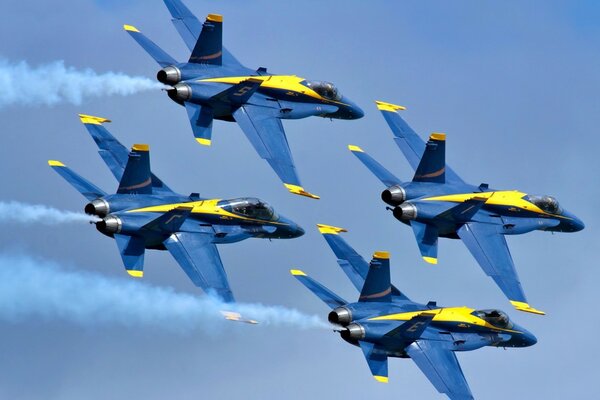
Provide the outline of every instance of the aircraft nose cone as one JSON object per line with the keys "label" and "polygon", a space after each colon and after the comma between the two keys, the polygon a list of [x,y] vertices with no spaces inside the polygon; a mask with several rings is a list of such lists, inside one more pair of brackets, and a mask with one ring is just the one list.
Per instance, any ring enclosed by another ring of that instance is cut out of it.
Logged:
{"label": "aircraft nose cone", "polygon": [[298,225],[296,225],[296,226],[293,233],[293,238],[295,238],[303,236],[305,233],[304,229]]}
{"label": "aircraft nose cone", "polygon": [[359,119],[363,117],[364,117],[364,111],[360,108],[358,106],[354,106],[352,111],[351,113],[353,117],[352,119]]}
{"label": "aircraft nose cone", "polygon": [[536,344],[538,340],[537,339],[533,334],[529,332],[525,332],[523,336],[523,347],[527,347],[532,346]]}
{"label": "aircraft nose cone", "polygon": [[585,224],[580,220],[576,218],[575,218],[573,222],[573,232],[577,232],[582,230],[585,228]]}

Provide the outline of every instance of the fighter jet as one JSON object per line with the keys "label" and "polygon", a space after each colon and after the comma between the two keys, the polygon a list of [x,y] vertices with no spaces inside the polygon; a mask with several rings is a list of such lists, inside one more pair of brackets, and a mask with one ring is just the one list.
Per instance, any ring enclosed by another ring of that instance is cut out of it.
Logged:
{"label": "fighter jet", "polygon": [[[168,250],[195,285],[229,303],[234,300],[216,245],[237,242],[249,238],[282,239],[295,238],[304,234],[303,229],[295,223],[279,214],[267,203],[256,198],[215,199],[203,198],[196,193],[187,196],[176,193],[151,172],[149,150],[147,144],[135,144],[129,152],[102,124],[110,121],[104,118],[81,114],[80,118],[99,148],[100,155],[119,183],[116,194],[108,194],[67,167],[61,161],[49,160],[48,164],[90,202],[84,208],[86,213],[101,218],[95,225],[100,233],[115,239],[126,270],[132,276],[140,279],[143,275],[145,249]],[[235,319],[232,313],[227,319]]]}
{"label": "fighter jet", "polygon": [[377,106],[395,135],[394,139],[415,172],[411,182],[403,182],[357,146],[350,145],[349,149],[387,188],[381,194],[382,200],[392,207],[394,217],[412,228],[423,259],[428,263],[437,264],[438,237],[456,239],[460,238],[488,276],[494,280],[516,309],[537,314],[545,314],[528,304],[504,236],[527,233],[536,230],[555,232],[577,232],[584,228],[583,222],[563,208],[554,197],[546,195],[540,196],[527,194],[516,190],[493,190],[485,183],[475,186],[464,182],[445,162],[446,135],[442,133],[432,133],[426,144],[397,113],[405,107],[378,101]]}
{"label": "fighter jet", "polygon": [[291,193],[318,199],[319,197],[304,190],[297,173],[281,120],[286,119],[298,119],[313,116],[340,119],[358,119],[364,115],[362,110],[350,100],[341,94],[331,82],[309,80],[295,75],[273,75],[262,67],[255,70],[243,66],[222,44],[223,16],[209,13],[204,23],[200,22],[180,0],[163,0],[173,17],[172,22],[191,52],[188,62],[178,62],[145,36],[134,26],[125,24],[124,28],[149,55],[162,67],[157,74],[157,80],[173,87],[166,92],[172,100],[185,107],[197,142],[207,146],[211,145],[213,120],[234,121],[238,123],[259,155],[267,161]]}
{"label": "fighter jet", "polygon": [[388,383],[388,357],[411,358],[439,392],[445,394],[452,400],[474,399],[454,352],[475,350],[487,346],[503,348],[528,347],[538,342],[534,335],[510,320],[506,313],[496,309],[478,310],[466,307],[440,307],[434,302],[420,304],[413,301],[391,284],[389,252],[375,251],[370,265],[338,235],[345,229],[319,224],[319,229],[338,258],[338,263],[360,294],[357,302],[348,302],[308,276],[300,270],[290,270],[294,276],[333,310],[327,315],[330,322],[338,326],[337,330],[346,342],[361,348],[373,376],[379,382]]}

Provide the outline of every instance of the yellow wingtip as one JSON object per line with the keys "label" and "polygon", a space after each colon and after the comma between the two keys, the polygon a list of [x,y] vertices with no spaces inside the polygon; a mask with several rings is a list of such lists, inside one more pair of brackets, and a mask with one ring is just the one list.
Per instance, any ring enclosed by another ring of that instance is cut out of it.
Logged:
{"label": "yellow wingtip", "polygon": [[219,22],[223,22],[223,16],[219,14],[208,14],[207,19],[208,21]]}
{"label": "yellow wingtip", "polygon": [[142,278],[143,276],[143,271],[139,270],[127,270],[127,273],[131,276],[137,278]]}
{"label": "yellow wingtip", "polygon": [[146,152],[149,151],[149,145],[147,144],[134,144],[132,147],[132,151],[142,151]]}
{"label": "yellow wingtip", "polygon": [[403,106],[397,105],[394,104],[381,101],[375,101],[376,104],[378,109],[382,111],[386,111],[395,112],[399,110],[405,110],[407,109]]}
{"label": "yellow wingtip", "polygon": [[127,31],[136,32],[141,32],[134,26],[125,24],[124,26],[123,24],[123,29]]}
{"label": "yellow wingtip", "polygon": [[82,123],[87,124],[92,124],[99,125],[103,123],[108,123],[112,122],[111,120],[106,118],[89,115],[83,114],[78,114],[79,117]]}
{"label": "yellow wingtip", "polygon": [[196,141],[200,144],[206,146],[211,146],[211,139],[197,138],[196,137]]}
{"label": "yellow wingtip", "polygon": [[291,184],[285,184],[284,182],[284,185],[291,193],[303,196],[314,199],[320,199],[320,196],[316,195],[315,195],[304,190],[304,188],[300,186]]}
{"label": "yellow wingtip", "polygon": [[532,307],[527,303],[524,302],[514,301],[511,300],[510,302],[516,310],[520,311],[527,312],[539,315],[545,315],[546,313],[540,310],[538,310]]}
{"label": "yellow wingtip", "polygon": [[61,162],[57,160],[48,160],[48,165],[52,167],[65,167],[65,165]]}
{"label": "yellow wingtip", "polygon": [[247,319],[243,318],[241,314],[237,312],[227,311],[220,311],[220,312],[224,317],[226,320],[240,322],[251,324],[258,324],[258,321],[250,319]]}
{"label": "yellow wingtip", "polygon": [[364,152],[363,149],[358,146],[354,145],[348,145],[348,149],[353,152]]}
{"label": "yellow wingtip", "polygon": [[373,255],[374,258],[385,259],[390,259],[390,253],[387,251],[376,251]]}
{"label": "yellow wingtip", "polygon": [[292,269],[291,268],[290,272],[292,275],[297,276],[306,276],[306,275],[302,270]]}
{"label": "yellow wingtip", "polygon": [[346,232],[348,231],[344,228],[337,227],[323,224],[317,224],[318,229],[321,234],[338,234],[341,232]]}
{"label": "yellow wingtip", "polygon": [[389,379],[387,376],[382,376],[374,375],[375,380],[382,383],[388,383]]}
{"label": "yellow wingtip", "polygon": [[432,264],[436,265],[438,263],[438,259],[434,257],[430,257],[422,256],[423,260],[430,264]]}
{"label": "yellow wingtip", "polygon": [[429,138],[432,140],[445,141],[446,139],[446,134],[444,133],[435,132],[431,134]]}

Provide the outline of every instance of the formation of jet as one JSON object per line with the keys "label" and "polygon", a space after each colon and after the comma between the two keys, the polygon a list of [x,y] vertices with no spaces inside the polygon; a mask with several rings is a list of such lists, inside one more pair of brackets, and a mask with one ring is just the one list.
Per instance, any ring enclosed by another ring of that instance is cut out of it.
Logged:
{"label": "formation of jet", "polygon": [[529,195],[519,191],[494,190],[483,184],[476,186],[464,182],[445,162],[446,135],[441,133],[432,133],[426,144],[397,113],[405,107],[378,101],[377,105],[394,134],[394,139],[415,172],[412,181],[404,183],[357,146],[350,144],[349,148],[358,158],[387,188],[381,194],[382,200],[391,206],[395,218],[412,227],[423,259],[429,263],[437,264],[438,237],[461,239],[487,275],[491,276],[516,309],[537,314],[545,314],[528,304],[504,236],[527,233],[536,230],[555,232],[575,232],[584,229],[583,222],[560,206],[555,197]]}
{"label": "formation of jet", "polygon": [[466,307],[440,307],[434,302],[423,304],[413,302],[403,293],[391,284],[389,252],[374,252],[370,265],[338,235],[345,229],[319,224],[319,229],[338,259],[338,263],[360,294],[357,302],[348,302],[337,295],[299,270],[290,270],[294,276],[333,310],[327,315],[330,322],[337,325],[342,339],[351,344],[361,348],[373,376],[379,382],[388,382],[388,357],[411,358],[439,392],[446,394],[451,400],[467,400],[473,397],[454,352],[475,350],[487,346],[506,348],[531,346],[537,342],[535,336],[520,326],[512,322],[506,314],[499,310],[477,310]]}
{"label": "formation of jet", "polygon": [[[195,285],[229,303],[234,300],[216,245],[237,242],[248,238],[285,239],[299,237],[305,233],[300,226],[276,212],[269,204],[256,198],[216,199],[201,198],[196,192],[188,196],[175,193],[151,172],[148,144],[135,144],[129,152],[102,124],[110,121],[104,118],[80,114],[81,120],[99,148],[100,155],[119,183],[116,194],[108,194],[67,167],[61,161],[49,160],[49,165],[89,201],[85,208],[85,213],[102,218],[95,224],[99,232],[115,239],[125,267],[130,276],[143,277],[145,249],[169,251]],[[236,319],[236,315],[230,313],[225,316],[230,319]]]}
{"label": "formation of jet", "polygon": [[298,119],[313,116],[341,119],[357,119],[364,115],[362,110],[350,100],[341,94],[332,83],[308,80],[295,75],[273,75],[264,68],[253,70],[242,65],[222,44],[223,19],[221,15],[209,14],[204,23],[200,22],[180,0],[163,0],[171,14],[173,24],[191,52],[188,62],[178,62],[133,26],[125,24],[124,28],[149,55],[162,67],[157,74],[157,81],[173,87],[166,92],[172,100],[185,107],[197,142],[207,146],[211,144],[213,119],[237,122],[259,155],[268,162],[290,192],[312,198],[319,197],[304,190],[297,173],[281,120],[286,119]]}

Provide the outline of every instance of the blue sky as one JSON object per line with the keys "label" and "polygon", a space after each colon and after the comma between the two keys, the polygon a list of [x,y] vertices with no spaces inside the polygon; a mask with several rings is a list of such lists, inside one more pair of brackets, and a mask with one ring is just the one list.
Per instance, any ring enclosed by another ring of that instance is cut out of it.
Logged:
{"label": "blue sky", "polygon": [[[113,119],[108,128],[125,144],[150,143],[153,170],[175,190],[217,197],[257,196],[273,204],[278,211],[303,225],[308,234],[293,241],[251,240],[219,248],[238,300],[284,305],[326,318],[327,308],[289,276],[288,269],[300,267],[348,300],[358,296],[314,226],[321,222],[347,228],[346,240],[367,257],[375,250],[391,251],[393,282],[416,301],[480,308],[500,307],[539,338],[537,346],[516,350],[484,349],[457,355],[474,394],[480,399],[523,398],[588,398],[598,374],[598,347],[593,342],[600,320],[594,310],[599,272],[596,257],[600,163],[597,130],[600,125],[600,8],[596,2],[529,1],[480,2],[302,1],[186,1],[201,20],[207,12],[224,14],[224,44],[248,67],[264,66],[273,72],[332,81],[367,112],[361,121],[330,121],[316,118],[283,122],[305,188],[323,198],[316,201],[289,195],[265,162],[258,157],[236,124],[215,122],[212,148],[195,145],[184,110],[158,90],[125,97],[99,97],[77,106],[69,104],[46,107],[9,106],[1,109],[3,143],[0,147],[0,164],[3,180],[0,201],[14,200],[76,211],[83,208],[84,199],[48,168],[45,160],[56,157],[109,192],[117,186],[76,115],[83,112]],[[30,399],[214,398],[245,397],[259,398],[388,397],[443,399],[409,360],[391,360],[389,385],[376,384],[359,352],[330,331],[235,325],[213,336],[202,331],[180,334],[161,328],[103,324],[83,326],[64,320],[28,318],[0,321],[0,398]],[[346,149],[346,144],[358,144],[403,179],[413,175],[372,101],[379,99],[407,106],[404,117],[423,137],[434,130],[448,133],[447,162],[469,182],[557,196],[562,205],[584,220],[587,229],[577,234],[553,235],[539,232],[507,238],[530,304],[547,312],[545,318],[516,312],[459,241],[441,240],[438,266],[422,263],[411,231],[393,219],[378,197],[382,187]],[[10,61],[25,60],[33,66],[61,59],[70,66],[154,77],[157,66],[121,28],[123,23],[134,24],[176,58],[185,59],[189,54],[170,22],[162,1],[56,1],[13,2],[0,16],[0,57]],[[48,226],[5,223],[0,231],[0,253],[25,253],[64,265],[117,278],[125,276],[115,244],[86,223]],[[146,283],[193,294],[198,292],[167,253],[150,252],[146,259]]]}

